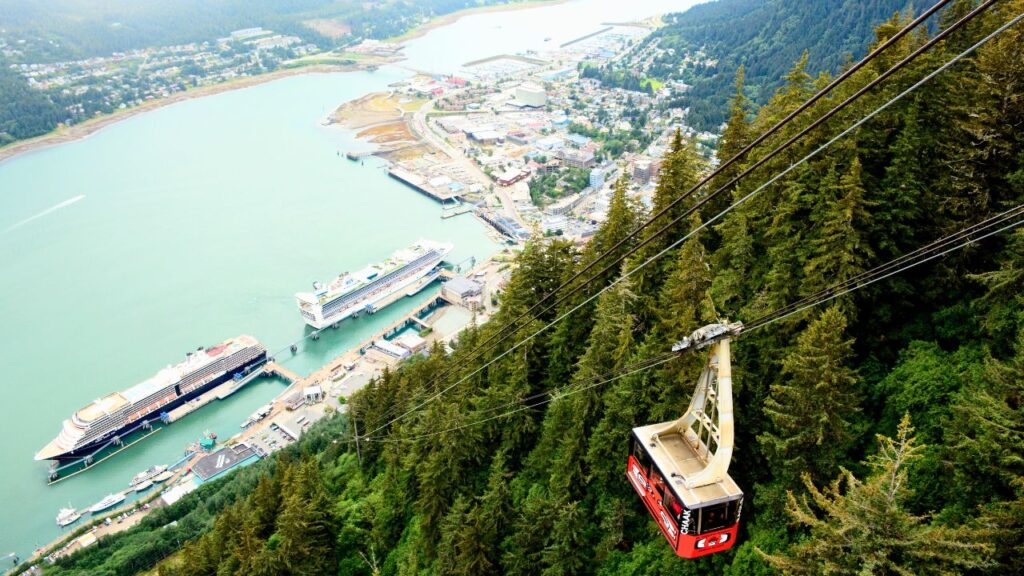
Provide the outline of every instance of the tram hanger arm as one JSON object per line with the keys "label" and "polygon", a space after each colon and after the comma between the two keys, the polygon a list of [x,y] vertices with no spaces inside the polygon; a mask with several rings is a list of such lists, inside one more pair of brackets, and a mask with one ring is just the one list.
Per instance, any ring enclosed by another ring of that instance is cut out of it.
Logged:
{"label": "tram hanger arm", "polygon": [[691,350],[700,349],[723,339],[739,335],[744,329],[742,322],[731,322],[726,321],[707,325],[696,330],[689,336],[685,337],[681,340],[672,346],[672,351],[681,353]]}

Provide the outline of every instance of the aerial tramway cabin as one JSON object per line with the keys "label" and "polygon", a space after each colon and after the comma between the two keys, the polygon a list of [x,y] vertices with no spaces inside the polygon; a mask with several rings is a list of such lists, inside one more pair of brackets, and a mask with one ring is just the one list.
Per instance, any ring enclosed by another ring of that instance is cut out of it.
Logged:
{"label": "aerial tramway cabin", "polygon": [[674,347],[674,351],[711,346],[709,358],[702,372],[689,407],[683,417],[678,420],[633,428],[627,467],[627,477],[676,554],[684,558],[695,558],[731,548],[736,539],[744,494],[727,473],[733,446],[733,423],[729,335],[738,333],[743,327],[738,324],[714,324],[700,329]]}

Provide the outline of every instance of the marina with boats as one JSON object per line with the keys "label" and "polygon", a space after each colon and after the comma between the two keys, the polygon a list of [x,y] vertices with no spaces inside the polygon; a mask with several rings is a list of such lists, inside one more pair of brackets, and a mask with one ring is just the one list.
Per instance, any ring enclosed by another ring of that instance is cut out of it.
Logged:
{"label": "marina with boats", "polygon": [[124,502],[130,493],[134,492],[138,493],[146,490],[157,484],[163,483],[173,477],[173,472],[169,471],[167,465],[156,465],[139,473],[131,479],[128,489],[109,494],[101,500],[82,510],[78,510],[70,505],[60,509],[56,518],[57,525],[63,528],[74,524],[86,514],[98,514]]}

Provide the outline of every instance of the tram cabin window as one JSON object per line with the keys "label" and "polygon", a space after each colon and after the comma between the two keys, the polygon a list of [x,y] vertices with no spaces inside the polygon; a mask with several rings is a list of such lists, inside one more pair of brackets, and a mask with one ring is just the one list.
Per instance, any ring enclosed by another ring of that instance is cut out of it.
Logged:
{"label": "tram cabin window", "polygon": [[677,525],[679,524],[681,517],[683,506],[673,494],[671,490],[666,490],[663,499],[662,506],[670,515]]}
{"label": "tram cabin window", "polygon": [[711,532],[729,527],[736,524],[741,500],[732,501],[713,505],[700,509],[698,529],[700,534]]}
{"label": "tram cabin window", "polygon": [[644,474],[649,477],[651,470],[651,460],[647,452],[639,440],[634,437],[633,440],[632,451],[632,455],[640,466]]}

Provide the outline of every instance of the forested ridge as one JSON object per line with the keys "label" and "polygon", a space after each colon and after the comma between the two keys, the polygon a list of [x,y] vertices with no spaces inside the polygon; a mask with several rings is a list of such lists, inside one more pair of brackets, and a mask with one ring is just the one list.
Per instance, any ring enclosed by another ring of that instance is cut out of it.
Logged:
{"label": "forested ridge", "polygon": [[[747,96],[759,105],[763,105],[781,84],[784,74],[804,50],[808,52],[808,70],[836,73],[851,57],[860,58],[872,37],[873,26],[891,18],[895,11],[913,9],[919,13],[934,3],[926,0],[720,0],[695,6],[686,12],[665,16],[665,25],[647,39],[647,43],[656,42],[666,53],[654,60],[647,72],[650,77],[680,79],[693,87],[681,97],[679,104],[690,107],[689,123],[697,128],[715,131],[727,118],[728,99],[732,96],[732,81],[739,66],[745,67]],[[681,69],[679,56],[701,50],[714,65],[702,62]]]}
{"label": "forested ridge", "polygon": [[[0,146],[51,132],[61,124],[75,123],[98,114],[109,114],[117,105],[102,101],[92,92],[81,95],[61,85],[46,90],[34,88],[17,70],[16,66],[86,59],[90,57],[108,57],[117,52],[192,43],[212,42],[240,28],[261,27],[279,34],[293,35],[326,49],[353,44],[365,38],[382,39],[401,35],[432,17],[478,6],[515,2],[519,0],[390,0],[371,2],[348,0],[115,0],[97,3],[93,0],[60,0],[41,2],[18,0],[0,0],[0,122]],[[350,31],[346,34],[332,38],[325,37],[309,24],[314,21],[331,22]],[[70,114],[68,108],[82,108],[79,114]]]}
{"label": "forested ridge", "polygon": [[[1024,27],[1018,24],[656,261],[587,304],[583,301],[618,276],[605,272],[555,309],[532,316],[499,346],[476,359],[477,349],[606,249],[624,255],[638,240],[623,241],[647,214],[618,185],[605,224],[582,249],[554,237],[527,243],[493,319],[462,334],[451,356],[436,346],[429,356],[406,362],[349,399],[349,416],[330,419],[282,456],[200,490],[136,530],[112,537],[48,570],[52,574],[134,574],[185,543],[158,571],[162,576],[293,574],[419,575],[904,574],[1024,574],[1024,231],[1002,234],[744,335],[732,344],[738,442],[729,473],[746,492],[739,540],[734,549],[694,561],[676,558],[624,476],[631,427],[678,418],[685,409],[703,358],[693,354],[595,387],[590,384],[646,358],[657,357],[694,329],[719,319],[749,321],[1024,201]],[[1023,10],[1024,0],[1003,0],[731,189],[731,200],[738,200]],[[754,115],[740,85],[718,151],[727,160],[826,84],[828,75],[812,76],[804,56],[789,69],[779,90]],[[711,182],[720,186],[928,39],[912,33]],[[679,138],[664,160],[652,210],[667,207],[710,168]],[[730,202],[716,200],[639,249],[623,266],[630,270],[714,216]],[[581,303],[581,309],[508,354],[509,347]],[[887,39],[910,20],[904,16],[878,26],[878,40]],[[973,3],[959,0],[942,16],[941,27],[966,13]],[[671,207],[662,223],[684,213],[692,201]],[[355,426],[366,435],[356,452],[351,431]]]}
{"label": "forested ridge", "polygon": [[[91,0],[53,0],[46,2],[27,2],[20,0],[0,0],[0,37],[26,53],[24,61],[31,63],[110,55],[117,51],[215,40],[235,30],[251,27],[264,27],[279,33],[293,34],[326,48],[336,43],[344,44],[363,38],[381,39],[402,34],[427,18],[473,7],[517,0],[382,0],[371,2],[351,0],[114,0],[98,3]],[[304,23],[313,19],[333,20],[351,27],[350,35],[334,40],[321,35]]]}

